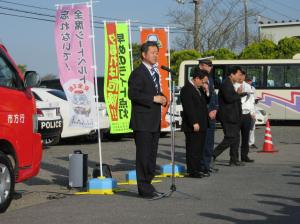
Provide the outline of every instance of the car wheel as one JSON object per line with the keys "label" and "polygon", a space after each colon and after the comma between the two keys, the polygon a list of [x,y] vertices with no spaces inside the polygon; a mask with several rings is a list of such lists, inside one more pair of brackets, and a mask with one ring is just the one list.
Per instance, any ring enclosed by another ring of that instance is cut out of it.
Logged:
{"label": "car wheel", "polygon": [[10,204],[12,200],[14,191],[15,182],[15,178],[13,168],[10,160],[6,155],[1,152],[0,153],[0,213],[2,213],[6,211]]}
{"label": "car wheel", "polygon": [[48,146],[52,146],[58,144],[60,140],[60,137],[58,136],[56,137],[55,137],[43,139],[43,145]]}

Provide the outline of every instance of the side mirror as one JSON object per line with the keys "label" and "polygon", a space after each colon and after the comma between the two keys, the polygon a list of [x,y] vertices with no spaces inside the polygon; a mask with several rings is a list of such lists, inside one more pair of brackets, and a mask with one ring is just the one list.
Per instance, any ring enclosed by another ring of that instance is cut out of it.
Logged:
{"label": "side mirror", "polygon": [[26,71],[25,74],[24,84],[25,88],[39,87],[38,86],[40,85],[41,81],[40,76],[34,71]]}

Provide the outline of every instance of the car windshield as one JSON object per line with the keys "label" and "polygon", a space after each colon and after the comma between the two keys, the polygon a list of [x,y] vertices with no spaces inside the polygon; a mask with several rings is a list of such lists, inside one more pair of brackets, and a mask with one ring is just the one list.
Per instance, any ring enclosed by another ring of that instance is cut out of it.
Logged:
{"label": "car windshield", "polygon": [[63,100],[66,100],[67,102],[67,100],[66,96],[64,92],[60,90],[51,90],[47,92]]}

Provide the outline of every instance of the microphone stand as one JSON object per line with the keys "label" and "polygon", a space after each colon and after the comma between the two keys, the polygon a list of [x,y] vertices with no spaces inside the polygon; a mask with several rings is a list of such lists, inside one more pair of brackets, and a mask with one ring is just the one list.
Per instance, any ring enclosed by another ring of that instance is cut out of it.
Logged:
{"label": "microphone stand", "polygon": [[161,195],[151,199],[149,200],[156,200],[164,198],[169,197],[176,191],[175,176],[175,130],[174,126],[175,102],[175,82],[173,79],[172,84],[171,93],[171,97],[170,102],[171,100],[170,109],[170,119],[171,137],[171,161],[172,167],[171,184],[170,189],[168,192],[161,194]]}
{"label": "microphone stand", "polygon": [[180,191],[178,191],[176,186],[175,179],[175,126],[174,128],[175,121],[174,117],[175,113],[175,81],[171,78],[172,76],[176,76],[176,73],[172,70],[162,65],[162,69],[168,71],[171,75],[170,77],[172,81],[171,93],[171,97],[170,102],[171,100],[170,109],[170,117],[171,137],[171,161],[172,167],[171,184],[170,189],[169,191],[151,199],[149,199],[150,201],[157,200],[169,197],[175,192],[176,192],[197,200],[202,200],[199,198]]}

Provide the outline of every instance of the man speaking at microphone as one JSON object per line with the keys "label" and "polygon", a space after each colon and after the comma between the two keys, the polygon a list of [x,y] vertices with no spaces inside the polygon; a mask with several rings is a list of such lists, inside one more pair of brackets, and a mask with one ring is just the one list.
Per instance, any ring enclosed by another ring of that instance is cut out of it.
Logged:
{"label": "man speaking at microphone", "polygon": [[136,168],[138,192],[141,197],[149,198],[153,198],[161,196],[161,193],[157,192],[151,182],[155,175],[156,159],[161,125],[161,106],[167,106],[167,99],[161,92],[159,72],[157,67],[158,53],[159,49],[157,43],[152,41],[148,41],[141,45],[141,56],[142,62],[139,67],[134,70],[131,74],[128,82],[129,88],[128,92],[132,105],[132,114],[130,122],[130,128],[133,129],[135,143],[136,145]]}

